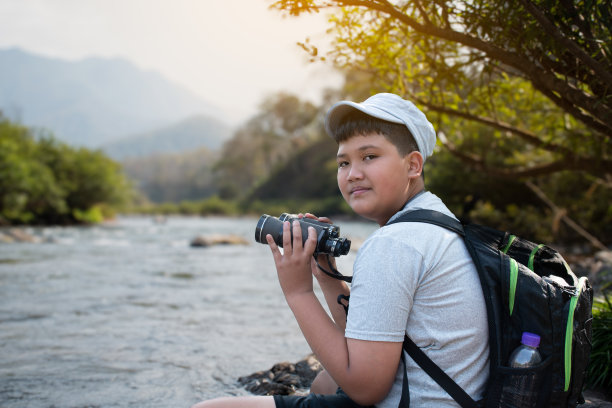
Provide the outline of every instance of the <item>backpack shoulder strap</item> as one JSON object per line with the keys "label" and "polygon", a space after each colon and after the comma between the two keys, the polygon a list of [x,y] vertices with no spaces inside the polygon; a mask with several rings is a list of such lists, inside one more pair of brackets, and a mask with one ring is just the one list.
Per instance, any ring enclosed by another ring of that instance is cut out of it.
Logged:
{"label": "backpack shoulder strap", "polygon": [[[403,346],[404,349],[417,364],[463,408],[476,408],[479,406],[477,402],[447,374],[436,364],[417,346],[412,339],[405,335]],[[405,387],[402,388],[402,395],[403,397]],[[407,377],[405,370],[404,379]]]}
{"label": "backpack shoulder strap", "polygon": [[404,213],[396,219],[389,222],[387,225],[400,222],[420,222],[427,223],[439,226],[455,232],[461,236],[465,236],[463,225],[457,220],[438,211],[426,209],[420,209]]}

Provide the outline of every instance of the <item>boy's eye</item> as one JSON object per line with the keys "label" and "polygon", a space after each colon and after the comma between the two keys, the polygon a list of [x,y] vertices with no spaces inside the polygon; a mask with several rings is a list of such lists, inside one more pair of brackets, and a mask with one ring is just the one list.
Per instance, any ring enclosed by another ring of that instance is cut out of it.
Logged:
{"label": "boy's eye", "polygon": [[375,156],[377,155],[370,154],[365,156],[364,155],[364,160],[371,160],[377,157]]}
{"label": "boy's eye", "polygon": [[338,168],[342,168],[348,165],[348,162],[344,161],[340,162],[338,162]]}

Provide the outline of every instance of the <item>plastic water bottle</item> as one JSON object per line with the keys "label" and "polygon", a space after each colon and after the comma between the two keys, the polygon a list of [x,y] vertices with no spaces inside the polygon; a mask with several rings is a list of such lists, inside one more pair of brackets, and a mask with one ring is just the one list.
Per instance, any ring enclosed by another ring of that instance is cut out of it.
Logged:
{"label": "plastic water bottle", "polygon": [[[526,375],[516,375],[512,377],[504,387],[499,406],[502,408],[528,408],[537,406],[538,392],[536,381],[535,374],[528,374]],[[537,348],[540,342],[540,336],[529,332],[524,332],[522,336],[521,344],[511,355],[509,359],[508,365],[513,368],[527,368],[535,366],[541,362],[541,357]]]}

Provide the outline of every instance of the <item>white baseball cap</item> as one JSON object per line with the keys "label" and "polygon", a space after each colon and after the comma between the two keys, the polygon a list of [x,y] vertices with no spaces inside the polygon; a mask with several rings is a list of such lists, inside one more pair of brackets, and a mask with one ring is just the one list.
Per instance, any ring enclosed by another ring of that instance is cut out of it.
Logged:
{"label": "white baseball cap", "polygon": [[404,124],[408,129],[416,141],[419,151],[425,159],[433,154],[433,150],[436,143],[436,134],[433,125],[429,122],[424,113],[419,110],[413,103],[404,99],[397,95],[389,93],[380,93],[372,96],[360,103],[356,103],[351,101],[342,101],[338,102],[331,107],[327,113],[325,119],[325,131],[333,138],[335,138],[335,132],[341,124],[344,117],[354,110],[358,110],[370,116],[390,122],[400,124]]}

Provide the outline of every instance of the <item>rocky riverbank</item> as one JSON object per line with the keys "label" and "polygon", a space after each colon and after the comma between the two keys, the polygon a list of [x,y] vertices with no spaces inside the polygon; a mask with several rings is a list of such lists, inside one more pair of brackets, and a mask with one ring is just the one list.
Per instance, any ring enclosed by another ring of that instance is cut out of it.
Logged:
{"label": "rocky riverbank", "polygon": [[284,395],[303,394],[307,393],[313,380],[319,372],[323,369],[321,365],[314,355],[310,355],[296,363],[284,362],[278,363],[268,370],[259,371],[244,377],[239,377],[238,382],[248,391],[256,395]]}
{"label": "rocky riverbank", "polygon": [[[303,395],[308,393],[310,385],[317,374],[323,369],[321,365],[314,355],[310,355],[296,363],[284,362],[276,364],[268,370],[259,371],[244,377],[239,377],[238,382],[248,391],[256,395]],[[579,407],[588,408],[612,408],[612,400],[603,393],[593,390],[585,390],[584,395],[586,402]]]}

